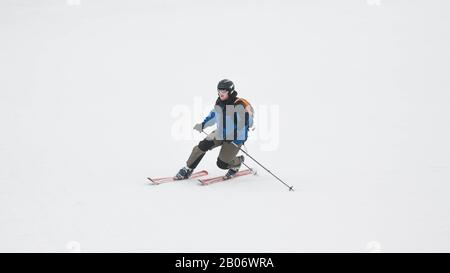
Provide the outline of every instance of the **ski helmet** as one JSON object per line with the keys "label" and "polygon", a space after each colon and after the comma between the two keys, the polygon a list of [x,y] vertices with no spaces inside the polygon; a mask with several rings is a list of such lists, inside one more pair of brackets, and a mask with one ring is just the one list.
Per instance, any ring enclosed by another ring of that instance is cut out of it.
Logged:
{"label": "ski helmet", "polygon": [[234,83],[230,80],[226,79],[222,79],[218,84],[217,89],[220,90],[226,90],[230,92],[230,93],[234,91],[235,89]]}

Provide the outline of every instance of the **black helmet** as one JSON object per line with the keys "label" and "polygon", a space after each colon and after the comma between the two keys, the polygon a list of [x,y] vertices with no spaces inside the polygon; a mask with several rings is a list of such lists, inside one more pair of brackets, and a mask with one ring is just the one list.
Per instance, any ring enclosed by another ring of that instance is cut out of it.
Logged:
{"label": "black helmet", "polygon": [[230,80],[226,79],[219,81],[217,88],[219,90],[226,90],[230,92],[233,92],[235,89],[234,83]]}

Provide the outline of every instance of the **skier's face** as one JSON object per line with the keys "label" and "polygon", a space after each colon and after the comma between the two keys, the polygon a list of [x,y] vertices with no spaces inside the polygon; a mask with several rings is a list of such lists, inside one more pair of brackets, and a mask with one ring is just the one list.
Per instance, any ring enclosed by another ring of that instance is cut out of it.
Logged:
{"label": "skier's face", "polygon": [[218,90],[218,94],[221,100],[224,101],[228,99],[229,98],[229,94],[227,90]]}

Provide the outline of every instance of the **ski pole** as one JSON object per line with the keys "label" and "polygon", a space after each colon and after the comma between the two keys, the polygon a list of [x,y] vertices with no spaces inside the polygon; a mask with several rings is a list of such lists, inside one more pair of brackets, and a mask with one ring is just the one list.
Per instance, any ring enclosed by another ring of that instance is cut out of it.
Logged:
{"label": "ski pole", "polygon": [[[231,142],[232,144],[245,154],[260,166],[274,177],[283,184],[287,187],[288,187],[289,191],[294,191],[294,190],[293,186],[290,186],[282,180],[277,176],[274,174],[268,169],[260,163],[254,158],[240,147],[236,144],[233,142]],[[203,129],[202,131],[203,133],[207,135],[208,135]],[[247,165],[244,164],[246,167],[250,169]]]}

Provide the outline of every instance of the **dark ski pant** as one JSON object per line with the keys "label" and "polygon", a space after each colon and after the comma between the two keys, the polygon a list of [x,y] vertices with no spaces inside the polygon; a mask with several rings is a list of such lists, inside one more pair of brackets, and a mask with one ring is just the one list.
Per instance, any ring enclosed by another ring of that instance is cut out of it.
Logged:
{"label": "dark ski pant", "polygon": [[222,169],[228,169],[239,166],[241,162],[240,158],[236,157],[240,149],[241,145],[236,146],[232,143],[221,140],[217,140],[215,130],[204,139],[205,140],[200,141],[198,145],[194,147],[190,156],[186,163],[189,168],[195,169],[198,165],[207,151],[215,148],[222,145],[217,161],[217,166]]}

